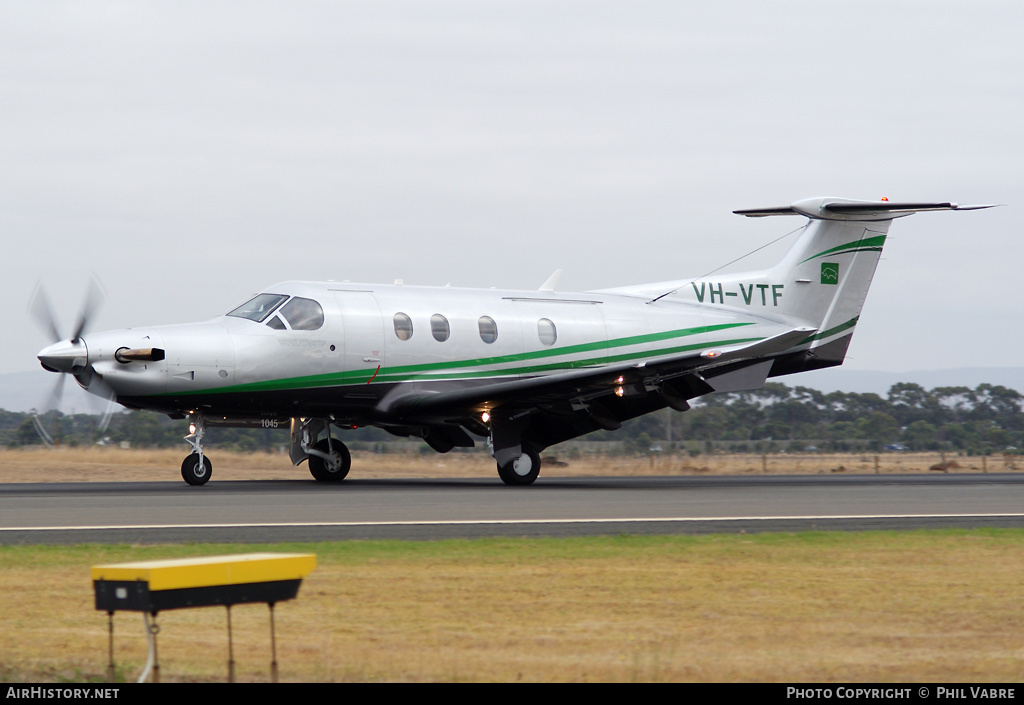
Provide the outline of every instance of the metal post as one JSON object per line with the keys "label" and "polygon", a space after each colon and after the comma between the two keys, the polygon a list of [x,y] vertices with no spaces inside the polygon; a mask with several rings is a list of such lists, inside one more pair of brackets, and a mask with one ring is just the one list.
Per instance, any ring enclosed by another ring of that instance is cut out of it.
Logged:
{"label": "metal post", "polygon": [[153,654],[154,658],[153,677],[151,682],[156,683],[160,683],[160,668],[158,658],[158,654],[157,635],[159,631],[159,627],[156,623],[156,614],[154,611],[153,616],[153,623],[151,626],[151,631],[153,635]]}
{"label": "metal post", "polygon": [[276,640],[275,633],[274,610],[275,603],[269,601],[268,603],[270,614],[271,643],[272,647],[271,676],[271,683],[278,683],[278,664],[276,656]]}
{"label": "metal post", "polygon": [[228,641],[229,639],[229,652],[228,671],[229,683],[235,683],[235,663],[233,655],[233,647],[231,621],[231,604],[226,605],[227,613]]}
{"label": "metal post", "polygon": [[109,644],[107,681],[113,683],[115,679],[114,648],[114,636],[113,611],[108,611],[108,624]]}
{"label": "metal post", "polygon": [[160,683],[159,674],[159,669],[157,645],[157,635],[159,631],[159,627],[156,623],[157,611],[151,613],[153,620],[151,624],[149,620],[150,613],[143,612],[144,623],[146,628],[148,647],[148,657],[144,668],[137,681],[139,683],[145,682],[151,670],[152,672],[152,683]]}

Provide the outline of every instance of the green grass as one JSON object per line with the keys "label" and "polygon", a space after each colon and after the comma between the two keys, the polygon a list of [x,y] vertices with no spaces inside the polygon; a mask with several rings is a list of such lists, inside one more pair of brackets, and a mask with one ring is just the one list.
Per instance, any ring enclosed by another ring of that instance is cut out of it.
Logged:
{"label": "green grass", "polygon": [[[1020,640],[1024,617],[1024,529],[887,532],[819,532],[681,536],[630,536],[413,541],[362,541],[260,545],[244,544],[21,546],[0,547],[0,584],[6,607],[0,614],[0,681],[87,680],[102,676],[106,665],[106,615],[93,610],[89,566],[100,563],[262,551],[314,552],[319,563],[294,600],[278,606],[278,650],[283,677],[303,681],[825,681],[967,680],[1014,681],[1024,677]],[[224,613],[222,608],[162,612],[160,650],[165,680],[218,680],[224,678]],[[240,680],[266,680],[266,607],[251,604],[231,610]],[[122,673],[133,679],[146,655],[136,615],[117,614],[117,660]]]}

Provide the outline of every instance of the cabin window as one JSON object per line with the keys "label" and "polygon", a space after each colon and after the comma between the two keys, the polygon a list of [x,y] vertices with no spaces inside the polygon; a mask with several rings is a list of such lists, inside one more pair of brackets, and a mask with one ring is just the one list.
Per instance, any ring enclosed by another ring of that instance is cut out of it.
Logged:
{"label": "cabin window", "polygon": [[276,330],[286,330],[286,326],[279,315],[275,315],[268,321],[266,325]]}
{"label": "cabin window", "polygon": [[395,314],[393,318],[395,333],[399,340],[408,340],[412,337],[413,331],[413,327],[411,319],[407,314],[399,312]]}
{"label": "cabin window", "polygon": [[491,318],[487,316],[481,316],[478,321],[479,333],[481,338],[484,342],[489,344],[495,342],[497,335],[497,327],[495,321]]}
{"label": "cabin window", "polygon": [[288,299],[288,295],[282,295],[262,293],[227,314],[229,316],[243,318],[257,322],[262,322],[282,303]]}
{"label": "cabin window", "polygon": [[541,343],[546,346],[551,346],[557,341],[557,334],[555,325],[550,319],[543,318],[538,321],[538,333]]}
{"label": "cabin window", "polygon": [[280,312],[293,330],[312,331],[321,328],[324,322],[324,315],[323,310],[319,303],[311,299],[295,297],[284,306]]}
{"label": "cabin window", "polygon": [[442,314],[433,314],[430,319],[432,336],[439,342],[443,342],[447,340],[450,334],[450,329],[448,321]]}

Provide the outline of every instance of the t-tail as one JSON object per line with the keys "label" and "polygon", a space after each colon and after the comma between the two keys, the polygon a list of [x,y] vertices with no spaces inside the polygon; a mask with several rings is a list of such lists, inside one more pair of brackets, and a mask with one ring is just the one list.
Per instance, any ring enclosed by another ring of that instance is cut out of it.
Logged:
{"label": "t-tail", "polygon": [[838,365],[844,360],[892,220],[922,211],[951,210],[971,210],[990,207],[986,205],[962,206],[952,203],[900,203],[884,201],[861,201],[833,198],[801,200],[787,207],[733,211],[749,217],[784,215],[803,215],[811,220],[781,262],[771,269],[754,275],[726,275],[720,278],[726,286],[732,286],[742,293],[741,299],[755,299],[765,314],[785,320],[795,326],[805,326],[818,331],[805,340],[809,347],[776,360],[770,374],[774,376]]}

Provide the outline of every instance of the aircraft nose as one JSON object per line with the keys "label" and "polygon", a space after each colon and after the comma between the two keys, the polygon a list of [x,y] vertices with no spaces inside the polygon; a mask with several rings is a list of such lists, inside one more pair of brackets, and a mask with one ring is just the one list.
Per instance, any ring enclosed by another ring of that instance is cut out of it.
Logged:
{"label": "aircraft nose", "polygon": [[52,372],[63,372],[70,373],[85,367],[88,363],[88,350],[84,340],[80,338],[75,341],[68,340],[60,341],[49,346],[40,351],[37,356],[43,368]]}

